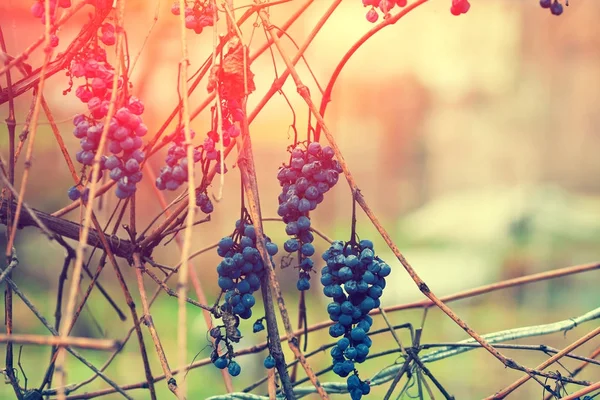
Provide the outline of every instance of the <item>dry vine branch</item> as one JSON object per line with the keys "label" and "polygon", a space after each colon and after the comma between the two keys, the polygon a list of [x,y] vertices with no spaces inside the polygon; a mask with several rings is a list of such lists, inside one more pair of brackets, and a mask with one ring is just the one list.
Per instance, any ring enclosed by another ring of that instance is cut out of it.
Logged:
{"label": "dry vine branch", "polygon": [[0,334],[0,342],[8,343],[44,345],[57,346],[67,346],[97,350],[114,350],[120,346],[119,342],[113,340],[97,339],[93,339],[82,337],[73,337],[71,336],[64,339],[56,336],[47,336],[24,334],[14,334],[8,335],[4,334]]}

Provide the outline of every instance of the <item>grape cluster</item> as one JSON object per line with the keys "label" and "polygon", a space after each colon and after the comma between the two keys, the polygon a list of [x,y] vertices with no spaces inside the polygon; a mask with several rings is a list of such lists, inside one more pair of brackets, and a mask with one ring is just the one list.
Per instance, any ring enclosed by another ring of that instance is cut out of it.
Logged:
{"label": "grape cluster", "polygon": [[278,214],[286,224],[286,234],[292,237],[284,243],[284,249],[289,253],[299,252],[299,279],[297,283],[297,289],[303,291],[310,289],[310,273],[313,269],[313,262],[311,258],[315,251],[313,244],[314,237],[310,231],[311,222],[307,214],[323,201],[325,193],[336,184],[342,171],[340,164],[334,158],[334,152],[330,146],[323,147],[317,142],[311,142],[304,151],[299,145],[292,150],[290,163],[279,170],[277,177],[282,188],[279,200]]}
{"label": "grape cluster", "polygon": [[[225,331],[224,337],[219,328],[213,328],[211,335],[220,341],[224,339],[228,352],[220,357],[215,350],[211,356],[214,365],[221,369],[227,367],[231,375],[236,376],[240,373],[239,365],[232,360],[233,354],[232,342],[237,343],[241,337],[241,333],[238,328],[240,319],[249,319],[252,315],[252,308],[256,301],[253,293],[259,289],[265,266],[256,245],[256,233],[254,227],[248,218],[236,221],[236,228],[232,235],[223,238],[218,242],[217,253],[223,258],[217,267],[218,277],[218,285],[221,289],[224,301],[219,307]],[[277,246],[266,237],[266,249],[271,258],[278,252]],[[258,331],[262,325],[262,320],[258,320],[254,325],[253,330]]]}
{"label": "grape cluster", "polygon": [[452,15],[456,16],[467,13],[470,8],[470,4],[468,0],[452,0],[452,5],[450,10]]}
{"label": "grape cluster", "polygon": [[[50,17],[50,21],[52,25],[55,21],[58,8],[67,8],[71,7],[71,0],[50,0],[49,5]],[[42,24],[45,24],[46,20],[45,15],[45,0],[36,0],[31,7],[30,11],[33,16],[40,19]],[[50,47],[57,47],[59,43],[59,38],[54,34],[50,34]]]}
{"label": "grape cluster", "polygon": [[[210,0],[199,1],[201,0],[195,0],[191,6],[186,6],[184,10],[186,28],[192,30],[197,34],[201,34],[204,28],[210,26],[214,26],[215,10]],[[180,15],[181,11],[179,1],[175,1],[172,6],[171,9],[172,14],[176,15]]]}
{"label": "grape cluster", "polygon": [[[160,174],[156,181],[156,185],[159,190],[177,190],[183,183],[188,181],[188,164],[185,141],[184,129],[182,128],[170,138],[171,143],[165,161],[167,165],[160,170]],[[199,162],[202,158],[202,153],[197,149],[193,149],[193,155],[194,163]],[[190,134],[193,139],[195,132],[190,129]]]}
{"label": "grape cluster", "polygon": [[143,143],[141,138],[147,133],[147,129],[140,116],[144,112],[144,107],[141,101],[135,97],[131,96],[126,107],[120,107],[111,119],[108,131],[109,142],[108,143],[108,149],[112,154],[105,162],[106,169],[110,170],[110,178],[117,182],[117,188],[115,193],[118,198],[124,199],[132,195],[136,190],[136,184],[142,180],[141,164],[145,159],[145,154],[141,149]]}
{"label": "grape cluster", "polygon": [[[99,47],[97,47],[83,52],[74,59],[71,65],[69,73],[72,78],[85,78],[86,82],[76,88],[75,94],[82,102],[86,104],[91,114],[91,117],[97,120],[104,118],[108,112],[109,103],[111,96],[112,83],[114,75],[114,69],[107,61],[106,51]],[[118,84],[118,89],[122,89],[122,81],[120,78]]]}
{"label": "grape cluster", "polygon": [[322,269],[321,282],[324,286],[323,293],[334,300],[327,307],[330,319],[335,322],[328,330],[331,337],[340,338],[335,346],[331,350],[331,355],[333,359],[333,371],[343,378],[353,373],[347,380],[348,389],[353,400],[357,400],[370,392],[369,383],[360,380],[355,369],[355,363],[361,363],[365,361],[369,352],[372,342],[368,334],[374,320],[367,314],[380,305],[380,298],[386,285],[385,277],[391,273],[391,267],[374,255],[373,243],[368,240],[362,240],[358,243],[335,241],[322,257],[327,265]]}
{"label": "grape cluster", "polygon": [[208,214],[212,213],[214,209],[214,207],[206,191],[202,192],[198,191],[196,193],[196,205],[200,208],[203,213]]}
{"label": "grape cluster", "polygon": [[100,28],[101,32],[100,39],[105,45],[110,46],[114,45],[116,42],[115,30],[115,26],[109,23],[104,23]]}
{"label": "grape cluster", "polygon": [[98,149],[98,146],[104,125],[102,121],[97,121],[82,114],[76,114],[73,119],[73,123],[75,127],[73,133],[76,138],[80,139],[80,143],[82,150],[76,153],[76,160],[80,163],[88,166],[92,165],[96,153]]}
{"label": "grape cluster", "polygon": [[[96,46],[85,50],[74,58],[69,71],[71,78],[85,78],[85,84],[78,86],[74,94],[88,107],[89,115],[78,114],[73,119],[75,137],[80,139],[81,151],[76,153],[76,160],[84,165],[92,165],[96,153],[104,150],[98,148],[110,102],[114,71],[113,67],[108,63],[105,50]],[[136,184],[142,180],[141,164],[145,159],[145,154],[141,149],[143,144],[142,139],[148,130],[141,117],[144,111],[144,104],[134,96],[126,96],[123,89],[123,79],[119,78],[117,87],[119,91],[116,102],[121,105],[111,119],[108,128],[107,149],[113,155],[101,157],[100,170],[109,170],[111,179],[117,182],[116,196],[122,200],[130,196],[136,191]],[[102,34],[101,40],[107,44],[111,43],[111,36],[114,40],[114,25],[105,24],[101,26]],[[74,192],[70,192],[69,197],[75,196]]]}
{"label": "grape cluster", "polygon": [[[550,9],[551,14],[557,16],[561,15],[563,12],[563,5],[557,0],[540,0],[540,5],[541,7],[546,9]],[[568,7],[568,0],[567,0],[566,4]]]}
{"label": "grape cluster", "polygon": [[396,6],[403,7],[407,5],[407,0],[362,0],[363,6],[366,7],[371,7],[367,13],[366,18],[369,22],[374,23],[378,20],[379,14],[377,8],[383,13],[385,19],[388,17],[391,10]]}

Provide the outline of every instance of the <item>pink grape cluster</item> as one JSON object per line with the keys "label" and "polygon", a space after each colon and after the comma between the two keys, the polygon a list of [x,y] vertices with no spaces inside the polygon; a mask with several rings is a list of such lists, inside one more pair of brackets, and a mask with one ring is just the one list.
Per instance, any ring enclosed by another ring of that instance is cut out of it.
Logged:
{"label": "pink grape cluster", "polygon": [[470,4],[468,0],[452,0],[452,5],[450,10],[452,15],[457,16],[467,13],[470,8]]}
{"label": "pink grape cluster", "polygon": [[[50,0],[49,5],[50,16],[50,20],[51,24],[55,22],[58,8],[67,8],[71,7],[71,0]],[[40,19],[42,24],[45,24],[46,21],[45,16],[45,0],[36,0],[32,6],[30,10],[32,15],[36,18]],[[50,37],[50,45],[54,47],[58,46],[59,42],[59,38],[54,33]]]}
{"label": "pink grape cluster", "polygon": [[395,6],[402,7],[407,6],[407,0],[362,0],[363,6],[372,8],[366,13],[366,18],[369,22],[374,23],[378,20],[379,16],[377,9],[379,9],[384,16],[384,18],[388,16],[390,12]]}
{"label": "pink grape cluster", "polygon": [[115,30],[115,26],[109,23],[105,23],[101,25],[100,29],[101,35],[100,33],[99,38],[105,45],[110,46],[114,45],[116,42]]}
{"label": "pink grape cluster", "polygon": [[[136,191],[136,184],[142,180],[141,164],[145,159],[145,154],[141,149],[143,144],[142,137],[146,135],[148,129],[140,117],[144,111],[144,105],[139,99],[124,93],[123,79],[119,78],[117,86],[118,93],[117,100],[119,107],[110,121],[107,133],[107,147],[112,156],[102,156],[100,160],[101,171],[105,169],[110,170],[110,178],[117,182],[116,196],[122,200],[130,196]],[[104,127],[104,119],[108,113],[114,76],[114,69],[107,60],[106,51],[99,47],[88,49],[77,56],[72,63],[69,72],[71,78],[85,78],[85,84],[78,86],[75,92],[76,96],[87,105],[89,115],[78,114],[73,121],[75,126],[74,135],[80,139],[81,150],[76,155],[77,161],[84,165],[92,165],[96,153],[103,150],[98,147]],[[111,34],[114,40],[114,26],[105,23],[101,28],[102,32],[101,41],[111,43]],[[69,190],[69,196],[72,200],[76,195],[75,190]]]}
{"label": "pink grape cluster", "polygon": [[[184,10],[186,28],[192,30],[197,34],[201,34],[205,27],[212,26],[214,25],[215,11],[211,1],[207,0],[203,1],[195,0],[191,6],[186,6]],[[175,1],[172,6],[171,9],[172,14],[176,15],[180,15],[181,11],[179,1]]]}
{"label": "pink grape cluster", "polygon": [[95,154],[98,150],[98,145],[104,125],[102,119],[107,115],[110,96],[110,88],[114,75],[114,71],[111,65],[107,62],[105,49],[97,48],[85,52],[75,58],[71,65],[69,75],[76,78],[85,78],[85,84],[77,87],[75,94],[81,101],[87,105],[90,112],[89,117],[82,114],[76,115],[73,120],[75,127],[74,136],[80,140],[81,150],[75,154],[77,161],[84,165],[92,165]]}

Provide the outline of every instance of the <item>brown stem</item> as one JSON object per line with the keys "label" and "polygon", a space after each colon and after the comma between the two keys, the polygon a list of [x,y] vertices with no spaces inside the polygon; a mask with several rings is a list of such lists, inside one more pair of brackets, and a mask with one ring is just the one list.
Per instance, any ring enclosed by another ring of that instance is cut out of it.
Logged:
{"label": "brown stem", "polygon": [[[274,291],[282,318],[288,334],[289,343],[295,343],[289,347],[293,350],[297,339],[290,334],[291,325],[274,270],[270,257],[266,250],[264,234],[261,218],[260,202],[250,138],[247,122],[242,123],[242,133],[244,140],[241,149],[242,156],[239,162],[242,182],[247,201],[248,210],[254,224],[257,247],[263,260],[265,273],[261,280],[261,288],[267,325],[268,338],[278,338],[279,336],[272,295],[269,285]],[[292,400],[296,398],[293,391],[280,341],[276,340],[268,340],[269,352],[273,356],[286,398]],[[313,373],[317,388],[324,392]],[[307,365],[307,374],[312,373],[311,368]]]}
{"label": "brown stem", "polygon": [[[595,337],[600,334],[600,326],[568,346],[536,367],[535,370],[541,371],[575,349],[584,344]],[[503,399],[530,379],[530,374],[521,378],[492,396],[485,399],[490,400]]]}
{"label": "brown stem", "polygon": [[138,287],[142,303],[143,311],[142,319],[144,323],[148,328],[152,338],[162,368],[168,383],[169,390],[179,399],[185,399],[179,391],[177,383],[171,372],[164,350],[153,321],[152,317],[150,313],[149,306],[143,281],[143,273],[145,270],[143,263],[141,261],[140,254],[136,252],[133,255],[134,268],[135,268]]}
{"label": "brown stem", "polygon": [[61,338],[57,336],[47,336],[27,334],[0,334],[0,342],[11,343],[41,345],[58,346],[69,346],[87,349],[98,350],[114,350],[120,346],[120,343],[114,340],[100,339],[94,339],[82,337],[73,337]]}
{"label": "brown stem", "polygon": [[[585,368],[591,363],[590,361],[586,360],[581,363],[578,367],[571,371],[570,376],[574,378],[575,377]],[[597,358],[600,354],[600,346],[598,346],[589,356],[588,358],[593,360]],[[549,394],[544,397],[544,400],[552,400],[552,394]]]}
{"label": "brown stem", "polygon": [[563,400],[577,400],[582,398],[581,396],[586,394],[591,393],[597,390],[600,390],[600,381],[581,389],[571,394],[561,398]]}
{"label": "brown stem", "polygon": [[[56,217],[41,211],[32,208],[35,215],[50,231],[58,235],[74,240],[79,240],[80,224]],[[135,247],[129,240],[123,239],[114,235],[106,236],[107,243],[115,256],[124,258],[128,258],[133,254]],[[0,223],[7,225],[8,219],[8,214],[16,209],[16,202],[9,203],[6,199],[0,208]],[[91,228],[87,239],[87,244],[94,247],[102,247],[102,243],[101,236],[105,236],[94,229]],[[40,226],[30,214],[24,214],[20,216],[19,224],[19,228],[30,226],[35,227]]]}

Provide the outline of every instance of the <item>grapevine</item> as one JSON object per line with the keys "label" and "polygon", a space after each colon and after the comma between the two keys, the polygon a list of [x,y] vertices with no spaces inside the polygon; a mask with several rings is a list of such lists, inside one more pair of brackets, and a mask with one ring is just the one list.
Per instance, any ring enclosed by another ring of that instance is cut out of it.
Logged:
{"label": "grapevine", "polygon": [[[330,73],[326,65],[311,65],[329,58],[308,50],[315,40],[337,41],[336,32],[321,29],[340,16],[341,0],[327,0],[324,12],[315,0],[179,0],[150,7],[128,0],[32,0],[0,5],[10,17],[10,24],[0,24],[0,104],[7,104],[6,133],[0,160],[0,223],[6,227],[5,265],[0,266],[0,283],[4,284],[5,329],[0,341],[6,344],[1,370],[7,384],[0,389],[0,397],[27,400],[50,398],[59,400],[119,396],[162,399],[167,389],[178,399],[295,399],[315,393],[323,400],[339,394],[352,400],[371,398],[450,398],[467,384],[426,365],[478,348],[492,355],[498,366],[521,375],[505,388],[487,388],[489,399],[503,399],[528,390],[526,398],[592,399],[599,395],[600,383],[579,372],[599,367],[600,347],[586,354],[579,347],[600,337],[600,327],[573,337],[587,322],[600,318],[600,308],[518,328],[510,327],[483,335],[486,327],[468,323],[448,305],[453,301],[541,281],[598,271],[600,263],[592,262],[505,280],[439,298],[400,251],[385,228],[391,216],[378,217],[366,198],[392,193],[371,193],[361,184],[360,164],[341,153],[345,147],[372,144],[368,129],[338,145],[338,133],[324,116],[328,104],[338,96],[333,86],[354,54],[417,8],[436,2],[440,4],[436,36],[446,20],[459,25],[490,11],[488,5],[468,0],[365,0],[348,2],[345,25],[359,37],[343,54],[326,85],[321,80]],[[337,194],[352,196],[351,239],[341,241],[322,209],[335,200],[331,191],[341,178],[348,182]],[[255,122],[278,92],[292,111],[293,142],[278,129],[266,129]],[[19,229],[32,226],[65,253],[56,270],[31,269],[31,252],[40,252],[53,267],[56,255],[32,245]],[[528,0],[517,7],[534,7],[542,21],[572,23],[568,0]],[[384,307],[395,279],[403,268],[426,299]],[[446,318],[465,335],[454,344],[427,334],[426,318]],[[30,181],[51,171],[71,181],[55,183],[60,195],[32,190]],[[501,342],[542,336],[567,331],[562,348]],[[32,323],[23,323],[15,298],[47,329],[47,335],[23,333]],[[56,286],[53,315],[39,305],[40,282]],[[356,232],[359,209],[382,237],[359,238]],[[408,309],[424,309],[420,322],[392,321],[390,313]],[[278,134],[282,145],[271,154],[285,154],[284,162],[254,151],[272,140]],[[549,356],[541,363],[508,357],[507,351],[525,350]],[[168,306],[175,296],[179,312],[158,317],[152,306],[158,298]],[[112,372],[139,360],[140,383]],[[381,59],[365,64],[370,87],[378,83]],[[296,123],[302,118],[297,101],[308,111],[307,136],[299,138]],[[30,43],[17,43],[27,22],[41,34]],[[216,243],[208,245],[219,222],[235,229]],[[191,307],[204,318],[199,329],[185,317]],[[231,190],[241,196],[241,209],[229,213]],[[110,328],[88,305],[91,297],[108,317]],[[76,337],[94,320],[98,337]],[[577,367],[558,371],[564,357],[582,363]],[[46,124],[50,146],[39,146],[41,126]],[[395,267],[378,243],[383,240],[399,263]],[[75,382],[77,368],[89,369],[91,378]],[[50,153],[65,164],[40,167]],[[260,199],[259,189],[270,186],[277,190],[277,205],[273,193]],[[48,346],[42,362],[29,345]],[[309,326],[309,311],[329,318]],[[171,349],[175,330],[179,361],[176,369]],[[180,264],[167,265],[177,248],[181,251]],[[397,106],[393,97],[377,99],[386,107]],[[207,264],[205,253],[216,253],[219,262]],[[33,291],[29,277],[44,273]],[[113,324],[130,333],[115,338]],[[360,121],[383,114],[368,115],[360,105]],[[66,101],[59,105],[53,93],[61,91]],[[195,341],[188,346],[189,328],[195,329]],[[91,358],[92,352],[111,352],[107,357]],[[304,84],[302,74],[305,66],[312,78]],[[408,129],[394,127],[393,135],[404,135]],[[428,316],[427,310],[436,307],[440,316]],[[213,384],[211,374],[220,374],[222,381]],[[240,171],[241,190],[234,185]],[[160,78],[160,87],[147,82]],[[271,239],[265,232],[281,232]],[[193,248],[206,239],[206,247]],[[246,365],[260,366],[251,372]],[[254,375],[264,376],[251,384]]]}
{"label": "grapevine", "polygon": [[337,183],[341,169],[340,165],[334,158],[333,150],[328,146],[323,147],[317,142],[312,142],[304,150],[300,144],[291,150],[290,162],[279,169],[277,176],[282,191],[278,198],[279,204],[277,212],[286,224],[285,230],[287,235],[293,236],[284,243],[284,249],[289,253],[299,252],[299,279],[297,283],[297,290],[304,291],[310,288],[310,274],[313,270],[314,263],[310,257],[314,254],[315,250],[313,243],[314,237],[310,230],[311,223],[308,212],[315,210],[318,204],[324,200],[324,195]]}

